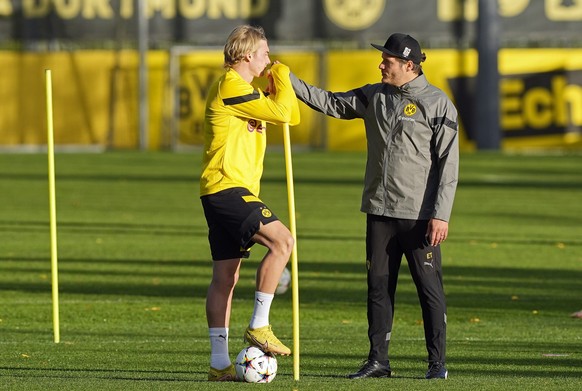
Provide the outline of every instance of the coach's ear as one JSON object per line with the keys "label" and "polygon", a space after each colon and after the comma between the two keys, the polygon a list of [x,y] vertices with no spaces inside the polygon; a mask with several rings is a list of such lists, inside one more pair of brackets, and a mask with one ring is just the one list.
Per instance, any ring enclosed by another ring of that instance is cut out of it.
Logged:
{"label": "coach's ear", "polygon": [[409,71],[413,71],[414,69],[414,65],[413,61],[409,60],[406,63],[406,70]]}

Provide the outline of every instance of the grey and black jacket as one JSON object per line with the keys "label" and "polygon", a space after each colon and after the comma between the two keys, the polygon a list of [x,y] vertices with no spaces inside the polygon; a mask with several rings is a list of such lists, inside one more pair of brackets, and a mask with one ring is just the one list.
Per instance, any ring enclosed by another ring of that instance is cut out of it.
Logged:
{"label": "grey and black jacket", "polygon": [[308,84],[291,74],[291,81],[298,98],[312,108],[329,116],[342,119],[363,118],[365,126],[368,154],[361,207],[363,213],[405,219],[426,220],[432,218],[449,221],[458,179],[458,135],[457,110],[443,91],[431,85],[423,74],[401,87],[380,83],[365,86],[341,93],[332,93]]}

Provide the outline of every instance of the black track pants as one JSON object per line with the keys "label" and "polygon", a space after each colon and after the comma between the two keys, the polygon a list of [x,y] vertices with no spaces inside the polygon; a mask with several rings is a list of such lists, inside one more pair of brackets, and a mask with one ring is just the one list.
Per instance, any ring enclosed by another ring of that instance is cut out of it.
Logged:
{"label": "black track pants", "polygon": [[422,311],[427,352],[429,362],[437,361],[445,363],[446,331],[446,305],[443,287],[440,246],[433,247],[424,243],[428,220],[404,220],[372,215],[368,215],[366,239],[368,296],[367,311],[369,328],[368,333],[370,344],[369,360],[384,361],[388,359],[388,349],[393,323],[395,296],[399,270],[403,255],[406,257],[411,274],[416,287]]}

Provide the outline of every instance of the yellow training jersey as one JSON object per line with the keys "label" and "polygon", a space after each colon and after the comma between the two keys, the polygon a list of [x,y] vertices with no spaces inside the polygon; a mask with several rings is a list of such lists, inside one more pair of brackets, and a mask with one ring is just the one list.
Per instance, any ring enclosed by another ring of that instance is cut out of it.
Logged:
{"label": "yellow training jersey", "polygon": [[263,162],[266,146],[266,123],[284,124],[282,123],[299,124],[299,106],[289,78],[289,68],[282,64],[275,64],[271,69],[277,94],[267,96],[261,91],[256,89],[246,81],[234,70],[230,69],[212,85],[207,99],[205,115],[205,141],[200,189],[201,196],[215,193],[225,189],[236,187],[245,187],[257,197],[259,193],[261,176],[263,171]]}

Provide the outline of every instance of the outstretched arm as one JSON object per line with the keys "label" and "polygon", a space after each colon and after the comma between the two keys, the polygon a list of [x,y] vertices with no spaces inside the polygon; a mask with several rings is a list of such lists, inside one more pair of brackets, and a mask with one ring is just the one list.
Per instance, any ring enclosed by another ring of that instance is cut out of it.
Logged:
{"label": "outstretched arm", "polygon": [[293,88],[298,98],[310,107],[315,110],[336,118],[343,119],[363,118],[366,108],[365,90],[367,86],[341,93],[335,93],[327,91],[309,84],[298,78],[291,72],[290,77]]}

